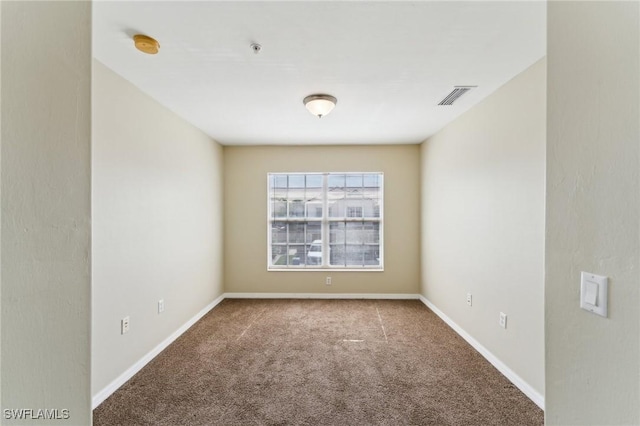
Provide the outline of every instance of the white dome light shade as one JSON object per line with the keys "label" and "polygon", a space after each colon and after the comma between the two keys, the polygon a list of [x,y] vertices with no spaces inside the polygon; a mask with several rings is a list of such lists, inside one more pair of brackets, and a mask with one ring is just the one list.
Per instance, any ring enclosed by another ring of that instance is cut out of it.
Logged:
{"label": "white dome light shade", "polygon": [[323,94],[316,94],[305,97],[303,101],[307,109],[313,114],[320,118],[328,114],[332,111],[335,106],[337,102],[336,98],[332,96]]}

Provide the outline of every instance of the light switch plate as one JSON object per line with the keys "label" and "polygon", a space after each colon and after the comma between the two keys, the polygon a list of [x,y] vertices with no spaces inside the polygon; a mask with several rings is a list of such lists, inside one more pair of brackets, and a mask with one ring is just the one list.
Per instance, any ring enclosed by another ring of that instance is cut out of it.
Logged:
{"label": "light switch plate", "polygon": [[588,311],[607,318],[608,290],[608,278],[604,276],[601,276],[586,272],[581,272],[581,282],[580,303],[580,307]]}

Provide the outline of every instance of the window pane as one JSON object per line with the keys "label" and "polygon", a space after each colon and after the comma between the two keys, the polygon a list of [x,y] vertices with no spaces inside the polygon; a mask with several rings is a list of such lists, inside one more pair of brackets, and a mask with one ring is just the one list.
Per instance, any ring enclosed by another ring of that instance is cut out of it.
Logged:
{"label": "window pane", "polygon": [[286,254],[287,250],[287,245],[272,245],[272,265],[283,266],[287,265],[287,258]]}
{"label": "window pane", "polygon": [[301,223],[289,223],[289,244],[298,243],[305,243],[305,224]]}
{"label": "window pane", "polygon": [[335,200],[331,201],[328,203],[329,207],[329,217],[336,218],[341,218],[345,217],[346,204],[344,199],[340,199],[342,200]]}
{"label": "window pane", "polygon": [[289,217],[304,217],[305,209],[305,203],[301,200],[293,200],[290,202],[289,211]]}
{"label": "window pane", "polygon": [[305,197],[306,217],[322,217],[322,189],[310,189],[306,189]]}
{"label": "window pane", "polygon": [[272,222],[272,243],[286,243],[287,239],[287,235],[286,222]]}
{"label": "window pane", "polygon": [[380,186],[380,182],[379,175],[375,174],[367,174],[363,175],[363,185],[364,187],[375,188],[379,188]]}
{"label": "window pane", "polygon": [[346,246],[341,246],[340,252],[345,254],[342,255],[346,266],[380,266],[380,247],[376,245],[347,244]]}
{"label": "window pane", "polygon": [[306,243],[308,244],[318,242],[319,246],[321,243],[321,222],[307,222],[306,232],[307,236],[306,237]]}
{"label": "window pane", "polygon": [[282,218],[286,217],[287,213],[287,204],[285,200],[280,198],[278,198],[273,200],[272,205],[272,214],[274,218]]}
{"label": "window pane", "polygon": [[289,253],[289,264],[294,266],[305,265],[305,259],[306,253],[304,245],[290,245],[288,255]]}
{"label": "window pane", "polygon": [[346,190],[345,195],[346,193],[346,198],[353,199],[359,199],[363,198],[363,188],[361,187],[347,187]]}
{"label": "window pane", "polygon": [[330,238],[329,242],[332,244],[338,243],[343,244],[345,241],[345,222],[330,222]]}
{"label": "window pane", "polygon": [[362,185],[363,183],[363,179],[362,175],[346,175],[346,197],[349,199],[361,199],[363,196],[363,189]]}
{"label": "window pane", "polygon": [[380,217],[380,200],[376,199],[371,199],[369,200],[370,204],[370,209],[368,209],[365,215],[365,217]]}
{"label": "window pane", "polygon": [[288,175],[289,179],[288,186],[290,188],[304,188],[305,186],[305,177],[304,175],[296,174],[290,174],[292,175]]}
{"label": "window pane", "polygon": [[[348,185],[345,189],[346,198],[351,199],[363,199],[364,190],[362,186],[362,179],[359,175],[359,182],[355,182],[352,176],[350,182],[348,177],[347,180]],[[348,183],[355,183],[356,185],[352,186]],[[359,185],[356,184],[359,183]]]}
{"label": "window pane", "polygon": [[308,247],[306,255],[306,265],[312,266],[316,265],[322,265],[322,242],[318,239],[312,242]]}
{"label": "window pane", "polygon": [[363,176],[358,174],[359,175],[355,175],[351,174],[346,176],[346,186],[350,188],[361,188],[363,185]]}
{"label": "window pane", "polygon": [[275,188],[284,189],[282,188],[287,188],[287,175],[278,174],[276,175],[272,175],[273,177],[273,183]]}
{"label": "window pane", "polygon": [[322,188],[323,184],[323,176],[320,174],[309,174],[311,175],[306,175],[306,187],[309,188]]}
{"label": "window pane", "polygon": [[331,244],[330,247],[330,265],[335,266],[345,266],[346,264],[345,250],[345,246],[341,244],[337,245]]}
{"label": "window pane", "polygon": [[343,189],[345,186],[345,175],[335,174],[330,174],[328,177],[328,188],[329,190],[336,189]]}
{"label": "window pane", "polygon": [[345,188],[345,175],[328,175],[328,190],[327,197],[329,209],[329,217],[345,217],[345,206],[344,201],[346,197]]}
{"label": "window pane", "polygon": [[314,218],[321,218],[322,216],[322,203],[310,202],[308,203],[307,204],[307,216],[305,217]]}
{"label": "window pane", "polygon": [[346,245],[346,262],[347,266],[360,266],[364,265],[364,246],[360,245]]}
{"label": "window pane", "polygon": [[364,259],[364,266],[379,266],[380,264],[379,246],[375,245],[376,246],[365,246]]}
{"label": "window pane", "polygon": [[346,225],[346,240],[347,244],[360,244],[364,243],[363,236],[362,223],[347,222]]}
{"label": "window pane", "polygon": [[363,232],[362,230],[363,237],[363,243],[370,244],[379,243],[380,239],[379,230],[379,222],[363,222]]}

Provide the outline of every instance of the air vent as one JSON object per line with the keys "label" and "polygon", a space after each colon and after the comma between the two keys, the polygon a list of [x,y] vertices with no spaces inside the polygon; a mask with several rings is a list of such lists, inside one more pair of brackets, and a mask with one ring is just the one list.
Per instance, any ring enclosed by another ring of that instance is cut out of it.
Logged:
{"label": "air vent", "polygon": [[446,96],[442,101],[437,104],[439,105],[451,105],[458,99],[463,95],[469,91],[478,86],[454,86],[453,91]]}

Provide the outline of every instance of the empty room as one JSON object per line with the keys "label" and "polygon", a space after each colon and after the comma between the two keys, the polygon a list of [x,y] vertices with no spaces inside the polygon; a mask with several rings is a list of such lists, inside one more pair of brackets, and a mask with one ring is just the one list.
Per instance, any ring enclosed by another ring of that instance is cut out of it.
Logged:
{"label": "empty room", "polygon": [[640,240],[638,171],[640,164],[640,4],[636,1],[607,2],[317,1],[68,1],[34,2],[4,1],[0,5],[1,180],[0,423],[10,425],[229,425],[262,424],[357,425],[640,425]]}

